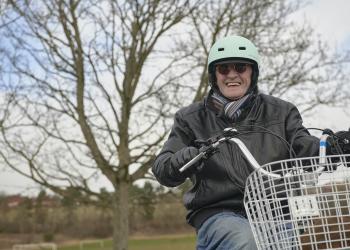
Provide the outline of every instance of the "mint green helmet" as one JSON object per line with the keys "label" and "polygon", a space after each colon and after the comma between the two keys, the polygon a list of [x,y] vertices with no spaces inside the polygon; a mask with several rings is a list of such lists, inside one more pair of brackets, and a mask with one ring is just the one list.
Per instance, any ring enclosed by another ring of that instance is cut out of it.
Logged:
{"label": "mint green helmet", "polygon": [[208,61],[208,66],[209,80],[211,85],[215,87],[216,80],[215,73],[215,64],[222,61],[247,61],[253,64],[252,86],[256,86],[259,73],[259,67],[260,59],[258,51],[255,45],[249,40],[241,36],[228,36],[220,39],[215,42],[211,48],[209,52]]}

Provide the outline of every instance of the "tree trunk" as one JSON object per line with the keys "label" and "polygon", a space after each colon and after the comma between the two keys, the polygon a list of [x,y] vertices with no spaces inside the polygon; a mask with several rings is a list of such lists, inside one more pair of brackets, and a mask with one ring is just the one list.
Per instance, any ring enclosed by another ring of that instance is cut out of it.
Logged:
{"label": "tree trunk", "polygon": [[120,181],[116,191],[113,196],[113,204],[114,208],[113,213],[113,250],[128,250],[128,236],[129,232],[128,217],[128,198],[129,200],[128,193],[128,183],[125,181]]}

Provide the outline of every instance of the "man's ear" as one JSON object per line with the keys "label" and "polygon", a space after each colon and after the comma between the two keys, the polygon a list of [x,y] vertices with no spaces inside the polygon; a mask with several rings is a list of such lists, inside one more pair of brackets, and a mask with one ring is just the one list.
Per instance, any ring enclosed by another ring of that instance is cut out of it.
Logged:
{"label": "man's ear", "polygon": [[217,81],[216,77],[215,72],[210,72],[212,73],[208,73],[208,77],[209,83],[211,87],[216,87],[216,83]]}

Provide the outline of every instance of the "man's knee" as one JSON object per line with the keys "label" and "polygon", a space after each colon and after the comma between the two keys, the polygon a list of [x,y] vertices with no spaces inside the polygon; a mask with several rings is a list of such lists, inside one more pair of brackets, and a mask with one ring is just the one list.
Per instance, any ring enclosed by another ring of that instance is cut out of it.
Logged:
{"label": "man's knee", "polygon": [[232,231],[232,238],[234,238],[236,243],[237,249],[247,249],[252,250],[257,249],[257,248],[253,234],[251,228],[249,224],[245,225],[243,225],[240,230],[236,230]]}

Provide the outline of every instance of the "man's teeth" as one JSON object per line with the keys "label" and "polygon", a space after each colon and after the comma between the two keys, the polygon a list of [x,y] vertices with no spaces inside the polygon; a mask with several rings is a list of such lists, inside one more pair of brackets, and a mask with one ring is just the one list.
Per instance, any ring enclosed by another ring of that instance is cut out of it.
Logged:
{"label": "man's teeth", "polygon": [[226,84],[228,86],[238,86],[241,84],[237,82],[231,82]]}

